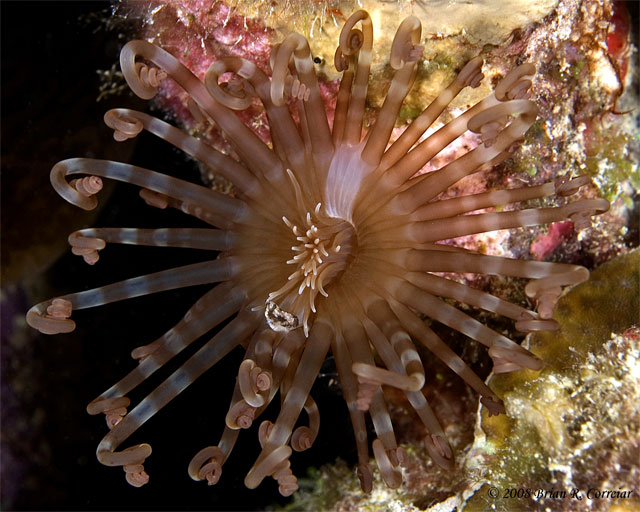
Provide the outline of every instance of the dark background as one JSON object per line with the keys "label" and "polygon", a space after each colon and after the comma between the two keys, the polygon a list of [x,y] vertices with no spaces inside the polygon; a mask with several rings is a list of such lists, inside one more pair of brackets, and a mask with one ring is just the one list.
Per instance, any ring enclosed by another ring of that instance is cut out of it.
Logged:
{"label": "dark background", "polygon": [[[99,199],[102,207],[96,219],[65,203],[51,188],[48,177],[51,166],[61,159],[80,156],[121,160],[198,182],[199,170],[178,151],[149,134],[143,134],[134,142],[114,143],[111,131],[101,122],[103,113],[114,106],[149,108],[126,91],[110,99],[97,102],[100,84],[97,71],[112,68],[124,43],[135,36],[136,20],[113,22],[109,2],[1,2],[2,31],[2,261],[3,265],[2,336],[2,510],[255,510],[290,501],[278,494],[276,482],[269,478],[256,490],[245,489],[243,479],[260,451],[256,424],[248,433],[243,431],[216,487],[192,481],[186,472],[189,461],[202,447],[218,444],[242,354],[238,348],[145,424],[121,448],[142,442],[150,443],[154,451],[144,464],[151,481],[139,490],[126,484],[122,469],[102,466],[95,457],[96,446],[107,431],[103,416],[88,416],[85,406],[137,365],[128,355],[133,348],[151,342],[177,322],[208,286],[163,293],[74,313],[77,329],[71,335],[43,336],[24,325],[24,315],[29,306],[48,298],[210,258],[212,254],[202,251],[110,245],[93,268],[69,252],[65,237],[74,230],[86,226],[158,227],[186,227],[198,224],[180,212],[151,209],[139,198],[136,187],[117,184],[108,200],[109,191],[103,191]],[[321,410],[322,428],[318,439],[310,451],[292,456],[292,470],[302,478],[308,466],[332,462],[339,456],[353,464],[356,451],[347,411],[338,387],[330,382],[334,372],[330,359],[312,392]],[[130,395],[134,406],[202,344],[176,358]],[[279,406],[277,402],[261,419],[275,420]]]}

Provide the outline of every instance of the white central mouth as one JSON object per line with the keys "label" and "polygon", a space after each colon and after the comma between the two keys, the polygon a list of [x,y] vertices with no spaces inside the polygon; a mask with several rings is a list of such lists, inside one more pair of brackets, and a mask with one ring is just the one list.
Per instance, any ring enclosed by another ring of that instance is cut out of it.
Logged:
{"label": "white central mouth", "polygon": [[312,213],[307,211],[301,228],[286,217],[282,217],[283,222],[290,228],[298,244],[290,247],[295,256],[285,263],[296,266],[295,270],[288,276],[287,281],[281,288],[270,293],[267,298],[265,316],[270,327],[277,331],[287,331],[302,326],[307,337],[310,329],[309,321],[312,313],[316,313],[315,302],[318,294],[328,297],[325,287],[332,279],[346,267],[347,259],[351,252],[354,230],[349,222],[330,217],[322,210],[322,204],[318,202]]}

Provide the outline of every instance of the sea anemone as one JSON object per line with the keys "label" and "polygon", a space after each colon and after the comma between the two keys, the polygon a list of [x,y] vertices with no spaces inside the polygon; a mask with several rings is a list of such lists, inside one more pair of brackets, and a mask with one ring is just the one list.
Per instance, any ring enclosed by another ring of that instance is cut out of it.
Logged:
{"label": "sea anemone", "polygon": [[[104,115],[117,141],[132,138],[144,129],[175,145],[229,180],[236,188],[233,196],[128,164],[85,158],[62,160],[51,171],[51,184],[64,199],[86,210],[94,208],[105,177],[141,186],[141,196],[152,206],[177,208],[214,228],[166,229],[105,228],[83,229],[69,235],[72,251],[93,265],[107,243],[194,248],[216,251],[212,259],[41,302],[28,311],[27,323],[48,335],[73,331],[72,311],[166,290],[208,283],[219,283],[198,300],[179,323],[156,340],[131,352],[139,366],[88,405],[89,414],[105,413],[110,430],[99,444],[96,456],[104,465],[125,467],[127,481],[137,487],[149,481],[142,464],[152,451],[148,443],[117,450],[137,428],[238,345],[245,349],[220,443],[197,452],[188,468],[192,479],[216,483],[241,429],[249,428],[279,392],[282,406],[275,422],[262,421],[257,432],[263,449],[244,481],[252,489],[269,475],[278,481],[281,494],[290,495],[298,487],[289,465],[290,454],[310,448],[318,433],[320,415],[310,391],[329,350],[333,355],[355,433],[360,483],[365,492],[373,488],[365,416],[369,413],[377,436],[371,446],[385,484],[399,487],[406,455],[397,444],[381,385],[401,389],[425,426],[425,447],[438,466],[452,468],[454,454],[422,391],[426,374],[414,343],[422,344],[477,391],[490,415],[505,412],[500,398],[425,324],[422,314],[488,346],[495,373],[542,368],[542,361],[518,344],[452,306],[447,298],[508,317],[519,331],[554,330],[553,306],[563,287],[587,280],[589,271],[577,265],[515,260],[460,249],[441,241],[475,233],[570,220],[579,228],[589,225],[590,217],[609,209],[604,199],[580,200],[557,207],[470,214],[475,211],[551,195],[570,196],[589,181],[585,177],[563,178],[541,185],[440,200],[440,194],[466,176],[487,169],[508,158],[537,116],[537,105],[525,98],[536,68],[524,63],[503,77],[492,94],[426,138],[422,136],[464,86],[477,87],[482,79],[482,59],[476,56],[392,144],[388,145],[401,105],[414,80],[422,53],[420,20],[410,16],[398,27],[389,58],[395,74],[375,123],[362,135],[373,38],[371,18],[360,10],[346,21],[335,56],[336,69],[343,73],[331,127],[318,85],[307,40],[293,33],[271,51],[272,77],[242,57],[220,58],[209,69],[203,83],[169,53],[144,41],[131,41],[121,50],[121,68],[130,87],[140,98],[152,99],[160,82],[170,77],[188,92],[193,113],[216,124],[232,146],[236,159],[146,113],[117,108]],[[514,276],[531,279],[525,292],[538,305],[535,312],[442,276],[443,272]],[[128,393],[181,351],[219,325],[224,325],[187,361],[128,413]],[[432,173],[417,174],[431,159],[468,130],[480,134],[481,144]],[[264,105],[271,133],[271,145],[264,144],[233,112],[248,107],[256,96]],[[296,426],[304,408],[309,425]],[[224,73],[233,73],[234,79],[220,85]],[[86,175],[69,182],[70,175]]]}

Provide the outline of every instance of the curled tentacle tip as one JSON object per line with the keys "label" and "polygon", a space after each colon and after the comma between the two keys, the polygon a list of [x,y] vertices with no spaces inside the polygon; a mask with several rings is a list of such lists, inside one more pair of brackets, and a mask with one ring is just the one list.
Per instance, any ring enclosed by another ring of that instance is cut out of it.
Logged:
{"label": "curled tentacle tip", "polygon": [[213,485],[218,482],[222,471],[222,464],[224,460],[224,454],[218,446],[208,446],[199,451],[192,459],[189,464],[188,473],[192,479],[198,481],[207,480],[208,485]]}
{"label": "curled tentacle tip", "polygon": [[126,408],[121,408],[111,411],[107,412],[105,415],[105,421],[110,431],[123,419],[126,414]]}
{"label": "curled tentacle tip", "polygon": [[532,83],[530,79],[535,73],[535,66],[530,63],[525,63],[510,71],[496,87],[494,93],[496,98],[500,101],[523,98]]}
{"label": "curled tentacle tip", "polygon": [[270,372],[261,371],[256,377],[256,387],[261,391],[266,391],[270,389],[272,380]]}
{"label": "curled tentacle tip", "polygon": [[505,410],[504,405],[502,401],[496,397],[487,396],[482,396],[480,402],[487,408],[489,416],[496,416],[501,414],[505,414]]}
{"label": "curled tentacle tip", "polygon": [[[228,82],[220,84],[219,81],[220,76],[228,72],[232,72],[249,76],[252,64],[245,60],[237,57],[227,57],[216,61],[208,69],[205,76],[205,84],[208,91],[215,100],[229,108],[235,110],[245,110],[251,105],[255,91],[243,76],[234,75]],[[247,73],[243,73],[243,67],[248,68]]]}
{"label": "curled tentacle tip", "polygon": [[242,415],[237,418],[236,422],[237,426],[243,429],[246,429],[250,427],[252,423],[252,418],[249,417],[249,415]]}
{"label": "curled tentacle tip", "polygon": [[387,486],[391,488],[398,488],[402,482],[402,473],[397,469],[398,461],[396,449],[386,449],[382,441],[378,437],[372,444],[375,459],[383,479]]}
{"label": "curled tentacle tip", "polygon": [[122,109],[113,109],[106,112],[104,116],[104,121],[106,125],[114,130],[114,139],[117,141],[124,141],[130,138],[136,137],[143,129],[143,125],[141,121]]}
{"label": "curled tentacle tip", "polygon": [[344,54],[341,50],[339,46],[336,49],[334,56],[334,65],[337,71],[340,72],[346,71],[349,67],[349,59]]}
{"label": "curled tentacle tip", "polygon": [[[364,41],[364,37],[362,32],[358,29],[352,28],[345,36],[341,35],[339,48],[343,56],[348,57],[355,55],[362,46]],[[344,33],[347,25],[342,29]]]}
{"label": "curled tentacle tip", "polygon": [[103,239],[91,237],[86,237],[78,232],[74,232],[68,237],[68,241],[71,246],[73,255],[77,255],[82,256],[85,262],[90,265],[95,264],[99,259],[99,255],[98,251],[102,250],[107,245]]}
{"label": "curled tentacle tip", "polygon": [[600,198],[600,199],[577,201],[568,205],[567,208],[569,209],[568,218],[574,223],[574,227],[576,230],[580,230],[588,228],[591,226],[591,216],[598,215],[604,213],[610,209],[610,203],[605,199]]}
{"label": "curled tentacle tip", "polygon": [[148,483],[149,479],[149,475],[145,472],[142,464],[123,465],[123,468],[126,473],[126,479],[129,484],[135,487],[140,487]]}
{"label": "curled tentacle tip", "polygon": [[260,425],[258,435],[260,444],[263,449],[266,444],[270,433],[274,425],[271,421],[265,420]]}
{"label": "curled tentacle tip", "polygon": [[97,399],[91,402],[87,407],[88,414],[93,415],[104,413],[107,426],[111,430],[118,424],[119,424],[127,413],[127,408],[131,401],[126,397],[115,397],[117,398]]}
{"label": "curled tentacle tip", "polygon": [[243,400],[240,400],[231,407],[226,417],[226,425],[231,429],[236,430],[249,428],[252,424],[255,417],[256,408],[252,407]]}
{"label": "curled tentacle tip", "polygon": [[164,60],[173,58],[163,50],[143,40],[134,40],[128,42],[123,48],[120,54],[120,63],[123,74],[127,83],[132,91],[140,98],[149,100],[154,97],[161,82],[168,76],[166,72],[155,67],[151,68],[146,64],[136,60],[140,55],[152,61],[159,57]]}
{"label": "curled tentacle tip", "polygon": [[[403,48],[395,48],[397,53],[390,55],[390,64],[393,69],[397,70],[401,69],[405,65],[415,63],[421,59],[424,51],[424,47],[420,45],[414,45],[408,40]],[[394,51],[392,47],[392,52]]]}
{"label": "curled tentacle tip", "polygon": [[456,80],[459,86],[477,88],[480,84],[484,76],[482,72],[483,58],[478,56],[467,63],[460,72]]}
{"label": "curled tentacle tip", "polygon": [[581,187],[590,183],[591,179],[587,176],[579,176],[572,179],[565,175],[558,178],[554,182],[556,194],[560,196],[565,197],[572,195],[578,192]]}
{"label": "curled tentacle tip", "polygon": [[209,486],[214,485],[218,482],[221,476],[222,468],[220,464],[215,460],[207,464],[202,467],[199,473],[200,480],[206,480]]}
{"label": "curled tentacle tip", "polygon": [[160,84],[167,76],[165,72],[154,67],[150,67],[143,63],[137,61],[136,66],[136,70],[138,78],[143,86],[148,87],[146,88],[157,90]]}
{"label": "curled tentacle tip", "polygon": [[120,410],[129,406],[131,401],[128,398],[123,396],[123,397],[108,398],[104,399],[100,398],[93,400],[87,407],[87,413],[91,415],[96,415],[102,413],[106,413],[115,410]]}
{"label": "curled tentacle tip", "polygon": [[47,307],[43,315],[40,311],[44,308],[42,303],[33,307],[28,311],[26,319],[28,324],[42,333],[51,335],[56,334],[72,332],[75,328],[75,322],[70,319],[72,311],[72,305],[70,301],[60,298],[52,300]]}
{"label": "curled tentacle tip", "polygon": [[527,311],[522,313],[519,319],[515,324],[516,329],[521,332],[553,331],[558,330],[559,326],[558,322],[550,318],[546,319],[539,319],[532,313]]}
{"label": "curled tentacle tip", "polygon": [[154,67],[152,68],[147,68],[147,76],[146,78],[148,83],[153,87],[158,87],[164,79],[168,76],[166,72],[158,68]]}
{"label": "curled tentacle tip", "polygon": [[312,446],[314,438],[313,434],[309,428],[309,427],[303,426],[297,428],[294,432],[291,438],[291,447],[296,451],[300,452],[308,449]]}
{"label": "curled tentacle tip", "polygon": [[[530,298],[534,299],[537,303],[538,314],[541,319],[546,320],[552,320],[554,310],[557,302],[562,292],[561,283],[562,282],[552,283],[545,279],[538,282],[534,281],[530,282],[525,288],[525,292]],[[569,281],[564,284],[571,284]]]}
{"label": "curled tentacle tip", "polygon": [[371,492],[372,488],[373,478],[373,472],[369,464],[360,464],[357,468],[357,475],[360,482],[361,488],[363,492],[367,493]]}
{"label": "curled tentacle tip", "polygon": [[[340,51],[341,57],[346,62],[338,62],[338,58],[334,59],[336,63],[336,68],[340,71],[338,64],[342,65],[344,71],[348,66],[348,61],[347,57],[355,56],[359,50],[370,51],[372,46],[372,26],[371,19],[368,13],[363,10],[359,10],[351,15],[343,27],[340,34],[338,50],[336,52]],[[362,22],[363,31],[354,27],[358,22]]]}
{"label": "curled tentacle tip", "polygon": [[393,69],[398,70],[408,63],[415,63],[422,57],[423,47],[418,45],[421,35],[421,23],[418,18],[411,16],[403,21],[397,30],[393,40],[390,52],[390,64]]}
{"label": "curled tentacle tip", "polygon": [[78,193],[87,198],[91,197],[98,193],[103,187],[103,183],[100,177],[96,176],[88,176],[78,179],[72,180],[70,184]]}
{"label": "curled tentacle tip", "polygon": [[449,444],[443,436],[439,435],[432,435],[431,438],[440,455],[445,458],[450,459],[453,457],[453,453]]}
{"label": "curled tentacle tip", "polygon": [[436,464],[444,469],[448,470],[453,469],[454,461],[453,452],[448,442],[443,436],[436,434],[426,435],[424,442],[425,447]]}
{"label": "curled tentacle tip", "polygon": [[295,485],[283,486],[279,486],[279,491],[282,496],[287,497],[292,495],[299,488],[297,484],[297,482]]}
{"label": "curled tentacle tip", "polygon": [[89,251],[83,250],[80,252],[76,249],[72,249],[72,253],[76,255],[81,255],[86,263],[90,265],[94,265],[99,259],[99,255],[97,251]]}
{"label": "curled tentacle tip", "polygon": [[275,467],[272,473],[273,478],[278,482],[280,495],[289,496],[295,492],[298,488],[297,479],[293,474],[290,467],[290,463],[288,459],[285,459]]}
{"label": "curled tentacle tip", "polygon": [[53,318],[66,319],[70,317],[72,312],[72,303],[65,299],[57,298],[52,300],[50,305],[47,308],[47,315]]}
{"label": "curled tentacle tip", "polygon": [[261,407],[266,401],[264,394],[271,386],[271,376],[269,372],[265,372],[251,359],[245,359],[240,366],[238,374],[238,382],[241,393],[244,400],[250,407]]}

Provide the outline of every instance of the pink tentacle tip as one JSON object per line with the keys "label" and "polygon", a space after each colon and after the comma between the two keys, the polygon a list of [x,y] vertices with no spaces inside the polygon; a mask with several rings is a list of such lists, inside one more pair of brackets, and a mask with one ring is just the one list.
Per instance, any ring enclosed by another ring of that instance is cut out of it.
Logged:
{"label": "pink tentacle tip", "polygon": [[127,408],[131,401],[126,397],[116,397],[118,398],[98,399],[91,402],[87,407],[87,411],[90,415],[94,415],[104,413],[107,425],[110,430],[114,428],[123,418],[127,413]]}
{"label": "pink tentacle tip", "polygon": [[104,119],[105,124],[114,130],[114,139],[120,142],[131,138],[135,138],[143,129],[143,125],[141,121],[134,117],[130,117],[116,110],[110,110],[105,114]]}
{"label": "pink tentacle tip", "polygon": [[480,57],[476,57],[467,63],[460,72],[456,80],[457,84],[463,86],[468,86],[472,88],[477,88],[480,84],[484,77],[482,71],[483,59]]}
{"label": "pink tentacle tip", "polygon": [[272,380],[270,372],[261,371],[256,375],[255,380],[257,389],[261,391],[266,391],[270,389]]}
{"label": "pink tentacle tip", "polygon": [[284,496],[289,496],[295,492],[299,487],[297,483],[297,478],[293,474],[290,467],[290,462],[288,458],[286,458],[278,465],[274,469],[272,476],[279,484],[279,493]]}
{"label": "pink tentacle tip", "polygon": [[233,405],[227,414],[226,421],[227,426],[232,429],[246,429],[251,426],[255,417],[256,409],[245,402],[245,401],[241,400]]}
{"label": "pink tentacle tip", "polygon": [[47,314],[50,318],[61,319],[66,319],[70,317],[72,312],[72,303],[65,299],[57,298],[52,300],[51,304],[47,308]]}
{"label": "pink tentacle tip", "polygon": [[291,440],[291,445],[294,450],[300,452],[308,449],[312,446],[313,442],[313,435],[309,427],[301,426],[296,429],[293,434]]}
{"label": "pink tentacle tip", "polygon": [[166,72],[158,68],[154,67],[150,68],[150,67],[142,63],[137,63],[136,66],[139,78],[144,86],[149,87],[155,88],[159,87],[160,83],[168,76]]}
{"label": "pink tentacle tip", "polygon": [[69,236],[68,241],[71,246],[72,253],[75,255],[82,256],[85,262],[90,265],[94,265],[99,259],[99,255],[98,251],[102,250],[107,245],[103,239],[90,237],[86,237],[78,233],[73,233]]}
{"label": "pink tentacle tip", "polygon": [[90,197],[98,193],[103,187],[103,183],[100,177],[96,176],[88,176],[78,179],[72,180],[70,184],[78,193],[85,197]]}
{"label": "pink tentacle tip", "polygon": [[536,295],[538,313],[542,319],[552,319],[555,306],[561,294],[561,289],[559,286],[542,290]]}
{"label": "pink tentacle tip", "polygon": [[28,312],[26,320],[29,325],[42,333],[51,335],[72,332],[75,328],[75,322],[70,319],[72,311],[72,302],[62,298],[57,298],[52,300],[46,308],[43,314],[44,304],[40,304],[31,308]]}
{"label": "pink tentacle tip", "polygon": [[124,465],[123,468],[126,473],[126,481],[131,485],[135,487],[140,487],[144,485],[149,482],[149,475],[145,472],[142,464],[132,464],[130,465]]}
{"label": "pink tentacle tip", "polygon": [[216,484],[219,480],[221,476],[222,471],[222,467],[218,461],[214,459],[213,461],[203,466],[200,471],[199,474],[201,480],[207,480],[207,484],[211,486]]}
{"label": "pink tentacle tip", "polygon": [[119,408],[108,412],[105,415],[105,419],[108,427],[111,431],[123,418],[127,412],[126,408]]}
{"label": "pink tentacle tip", "polygon": [[217,446],[209,446],[199,451],[192,459],[189,465],[188,472],[192,479],[199,481],[206,480],[209,485],[215,485],[220,479],[222,472],[222,467],[225,457],[224,452]]}

